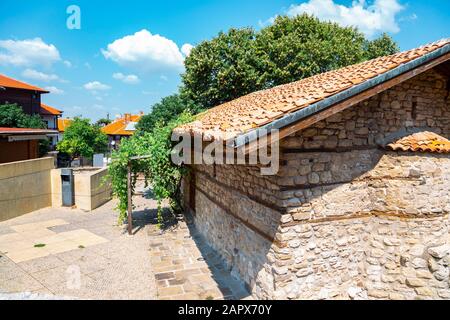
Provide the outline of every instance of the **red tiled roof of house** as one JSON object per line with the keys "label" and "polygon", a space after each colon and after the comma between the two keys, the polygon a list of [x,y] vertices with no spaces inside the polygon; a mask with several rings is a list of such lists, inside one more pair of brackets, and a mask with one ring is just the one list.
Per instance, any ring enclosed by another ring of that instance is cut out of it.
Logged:
{"label": "red tiled roof of house", "polygon": [[57,109],[49,106],[42,103],[41,102],[41,106],[40,113],[42,115],[54,115],[59,116],[57,115],[62,115],[63,111]]}
{"label": "red tiled roof of house", "polygon": [[57,123],[58,127],[58,131],[62,133],[64,133],[67,127],[70,126],[70,125],[72,121],[73,120],[69,119],[58,118],[58,122]]}
{"label": "red tiled roof of house", "polygon": [[142,116],[143,115],[134,115],[126,114],[121,118],[117,119],[111,123],[107,125],[101,129],[105,134],[110,135],[115,135],[130,136],[134,134],[134,130],[126,130],[127,126],[131,123],[135,123],[139,121]]}
{"label": "red tiled roof of house", "polygon": [[450,141],[444,137],[432,132],[427,131],[423,131],[406,136],[399,139],[393,142],[388,144],[386,147],[391,150],[396,151],[428,152],[439,153],[450,153]]}
{"label": "red tiled roof of house", "polygon": [[205,140],[214,139],[231,139],[265,125],[330,97],[338,94],[388,72],[405,64],[411,62],[450,44],[450,39],[434,43],[415,49],[371,60],[314,76],[298,81],[265,90],[255,92],[215,107],[199,115],[197,121],[178,127],[177,132],[188,132],[192,134],[202,134]]}
{"label": "red tiled roof of house", "polygon": [[21,89],[27,90],[38,91],[42,93],[49,93],[49,91],[43,89],[36,86],[30,85],[26,83],[10,78],[4,75],[0,74],[0,87],[12,88]]}

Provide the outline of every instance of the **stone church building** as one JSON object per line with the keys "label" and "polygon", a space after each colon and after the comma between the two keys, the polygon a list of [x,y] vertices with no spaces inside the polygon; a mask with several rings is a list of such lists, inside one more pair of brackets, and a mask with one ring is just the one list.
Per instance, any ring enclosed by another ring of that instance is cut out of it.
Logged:
{"label": "stone church building", "polygon": [[259,165],[191,165],[191,176],[183,182],[185,207],[191,211],[196,226],[214,249],[218,251],[234,274],[245,282],[255,297],[265,299],[450,299],[449,265],[450,261],[450,141],[450,38],[408,51],[354,65],[248,95],[216,107],[200,115],[196,122],[179,127],[176,131],[200,136],[206,141],[227,139],[237,149],[250,150],[263,129],[279,129],[280,170],[277,174],[266,176],[261,174]]}

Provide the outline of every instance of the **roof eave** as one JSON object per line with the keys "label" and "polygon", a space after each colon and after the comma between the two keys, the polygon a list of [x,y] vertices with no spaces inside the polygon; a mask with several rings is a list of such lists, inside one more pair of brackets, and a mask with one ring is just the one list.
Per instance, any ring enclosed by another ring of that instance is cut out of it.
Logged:
{"label": "roof eave", "polygon": [[43,89],[37,88],[22,88],[18,87],[8,86],[3,85],[2,87],[0,84],[0,87],[8,88],[10,89],[23,90],[30,91],[42,94],[47,94],[51,92]]}
{"label": "roof eave", "polygon": [[[240,135],[235,138],[233,143],[235,148],[239,148],[252,142],[265,135],[272,130],[278,130],[324,110],[334,105],[350,98],[376,86],[392,79],[402,74],[412,70],[428,62],[438,58],[450,52],[450,44],[447,44],[442,47],[434,51],[399,66],[389,71],[350,88],[320,101],[302,109],[286,115],[270,123],[246,133]],[[446,41],[450,41],[449,37]]]}

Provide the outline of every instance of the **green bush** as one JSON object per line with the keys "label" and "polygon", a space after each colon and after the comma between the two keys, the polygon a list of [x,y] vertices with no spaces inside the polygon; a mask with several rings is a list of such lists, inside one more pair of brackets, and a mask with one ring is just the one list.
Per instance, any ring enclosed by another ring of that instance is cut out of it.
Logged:
{"label": "green bush", "polygon": [[169,198],[170,208],[172,212],[176,212],[180,210],[180,187],[181,179],[186,172],[186,167],[173,164],[171,160],[171,154],[174,143],[171,141],[171,137],[173,129],[182,124],[192,121],[193,117],[190,113],[185,112],[165,125],[160,122],[155,125],[152,132],[145,132],[141,134],[132,136],[130,139],[123,140],[118,150],[112,152],[112,161],[109,167],[109,177],[112,183],[113,194],[118,198],[119,202],[117,208],[119,212],[119,223],[123,223],[127,217],[128,194],[127,191],[127,168],[130,158],[140,156],[150,156],[144,159],[131,161],[132,181],[132,193],[134,193],[138,173],[144,174],[146,185],[150,183],[154,195],[158,203],[158,222],[162,226],[162,201]]}

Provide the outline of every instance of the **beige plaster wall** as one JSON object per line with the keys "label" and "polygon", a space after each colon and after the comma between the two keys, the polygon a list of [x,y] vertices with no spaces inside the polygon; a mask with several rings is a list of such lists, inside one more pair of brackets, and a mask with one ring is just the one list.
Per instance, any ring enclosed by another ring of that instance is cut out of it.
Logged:
{"label": "beige plaster wall", "polygon": [[[75,205],[82,210],[91,211],[107,202],[111,199],[111,186],[109,181],[104,181],[104,178],[107,174],[107,168],[89,171],[83,170],[84,171],[74,170]],[[54,208],[62,206],[61,181],[60,177],[61,173],[61,169],[52,170],[52,200]]]}
{"label": "beige plaster wall", "polygon": [[2,221],[16,217],[32,211],[51,206],[52,202],[51,197],[51,184],[50,173],[54,166],[53,158],[41,158],[31,160],[21,161],[3,164],[0,164],[0,221]]}

